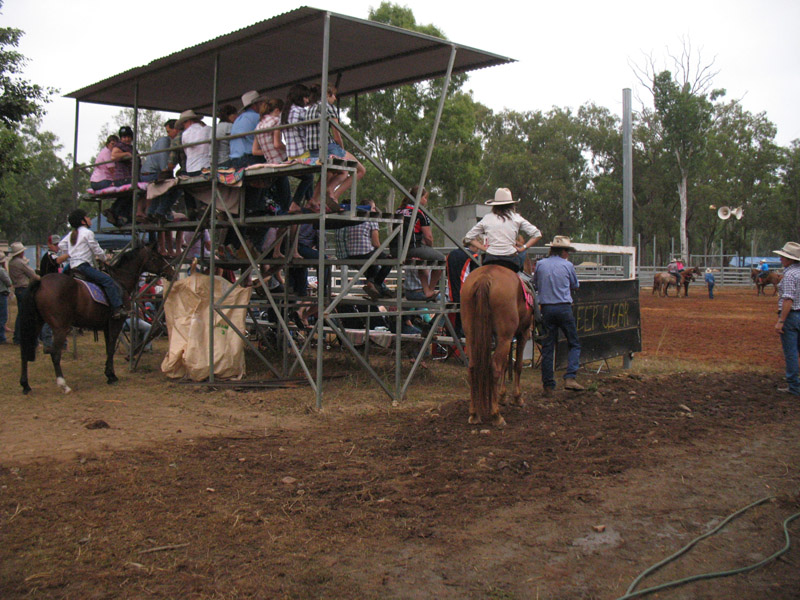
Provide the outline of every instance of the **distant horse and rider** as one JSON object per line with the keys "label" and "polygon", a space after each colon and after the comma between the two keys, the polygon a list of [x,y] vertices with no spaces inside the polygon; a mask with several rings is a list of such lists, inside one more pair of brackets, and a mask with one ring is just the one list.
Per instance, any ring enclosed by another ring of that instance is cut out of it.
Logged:
{"label": "distant horse and rider", "polygon": [[760,276],[762,272],[761,269],[752,268],[751,271],[751,277],[757,289],[757,295],[766,295],[765,288],[770,285],[774,286],[773,296],[777,295],[778,285],[782,279],[783,275],[774,271],[769,271],[765,276],[761,277]]}
{"label": "distant horse and rider", "polygon": [[[28,381],[27,363],[35,360],[38,336],[43,324],[48,322],[53,332],[53,341],[51,357],[56,376],[56,382],[65,394],[71,391],[64,378],[60,363],[63,346],[70,329],[74,326],[97,331],[102,330],[105,338],[106,350],[105,374],[109,384],[116,382],[113,360],[117,340],[125,320],[112,318],[112,310],[110,306],[96,299],[92,292],[82,281],[69,275],[58,273],[53,273],[44,276],[29,287],[28,293],[21,307],[21,369],[20,384],[26,394],[31,391]],[[133,292],[143,271],[172,278],[175,274],[172,265],[151,246],[143,246],[121,254],[115,265],[108,265],[108,273],[129,297]]]}
{"label": "distant horse and rider", "polygon": [[688,288],[690,283],[695,280],[695,276],[702,277],[702,270],[698,267],[687,267],[679,274],[680,280],[680,285],[674,274],[667,272],[659,272],[654,275],[653,288],[652,294],[658,293],[659,297],[668,296],[668,290],[670,285],[676,286],[676,296],[680,297],[681,286],[684,291],[684,297],[688,297]]}

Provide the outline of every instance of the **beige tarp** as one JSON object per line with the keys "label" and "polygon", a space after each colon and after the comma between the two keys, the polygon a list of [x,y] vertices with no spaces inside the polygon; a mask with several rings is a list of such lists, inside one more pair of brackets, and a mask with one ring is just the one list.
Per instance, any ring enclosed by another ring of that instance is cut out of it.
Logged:
{"label": "beige tarp", "polygon": [[[161,365],[162,372],[172,378],[187,378],[197,381],[207,379],[209,375],[209,299],[210,277],[196,273],[175,283],[165,303],[165,313],[169,337],[169,350]],[[244,342],[219,314],[214,315],[214,374],[216,378],[239,379],[245,374]],[[248,305],[253,288],[236,287],[225,300],[225,305]],[[246,308],[223,309],[224,313],[241,332],[245,329]],[[213,285],[217,302],[233,285],[220,277],[216,277]]]}

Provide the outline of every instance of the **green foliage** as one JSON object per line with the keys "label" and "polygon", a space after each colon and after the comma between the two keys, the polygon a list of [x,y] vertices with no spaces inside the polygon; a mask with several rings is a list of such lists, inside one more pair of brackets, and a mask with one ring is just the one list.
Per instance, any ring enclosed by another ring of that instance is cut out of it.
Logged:
{"label": "green foliage", "polygon": [[57,91],[51,88],[43,88],[27,81],[19,76],[26,63],[25,57],[16,50],[23,33],[20,29],[4,27],[0,29],[0,88],[2,92],[0,96],[0,123],[6,127],[20,124],[26,117],[41,114],[41,105],[49,101],[49,96]]}
{"label": "green foliage", "polygon": [[40,130],[41,122],[38,118],[31,117],[24,121],[13,149],[13,160],[25,166],[22,172],[6,172],[0,181],[0,195],[3,207],[0,213],[0,230],[6,239],[23,241],[29,243],[42,242],[48,234],[65,232],[66,215],[74,206],[72,195],[73,180],[70,156],[65,160],[60,158],[58,154],[62,147],[53,133]]}
{"label": "green foliage", "polygon": [[[443,79],[438,80],[373,92],[343,103],[345,111],[343,119],[348,121],[349,131],[367,153],[374,157],[388,172],[407,188],[418,184],[442,90]],[[473,100],[471,93],[461,91],[467,77],[457,76],[452,78],[426,183],[431,193],[431,207],[455,203],[461,189],[468,191],[475,188],[482,177],[481,142],[478,132],[480,119],[487,113],[487,109]],[[384,1],[377,9],[370,11],[369,19],[438,37],[445,37],[435,26],[418,24],[410,9]],[[371,165],[366,165],[368,173],[359,185],[360,198],[375,200],[380,207],[393,186]]]}

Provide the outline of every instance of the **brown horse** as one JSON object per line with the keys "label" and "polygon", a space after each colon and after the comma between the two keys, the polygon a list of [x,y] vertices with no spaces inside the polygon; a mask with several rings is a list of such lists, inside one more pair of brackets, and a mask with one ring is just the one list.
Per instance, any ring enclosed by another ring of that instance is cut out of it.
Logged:
{"label": "brown horse", "polygon": [[770,271],[765,278],[759,278],[759,274],[761,273],[760,269],[751,269],[751,277],[757,289],[757,295],[765,295],[765,288],[769,285],[773,285],[774,289],[773,296],[777,295],[777,287],[782,279],[783,275],[774,271]]}
{"label": "brown horse", "polygon": [[[56,273],[47,275],[31,285],[21,308],[21,371],[20,384],[25,394],[31,391],[28,381],[27,362],[35,360],[37,341],[43,322],[47,322],[53,330],[53,343],[51,357],[55,372],[57,384],[65,394],[71,391],[64,378],[60,364],[62,348],[72,326],[103,331],[106,345],[105,375],[109,384],[116,382],[113,360],[117,339],[124,323],[122,319],[111,319],[111,307],[94,301],[85,286],[69,275]],[[155,251],[151,245],[128,251],[120,256],[115,265],[108,268],[109,273],[129,296],[134,290],[142,273],[146,271],[170,277],[174,276],[174,270],[167,260]]]}
{"label": "brown horse", "polygon": [[694,281],[695,275],[700,276],[702,273],[699,267],[687,267],[680,273],[680,284],[676,285],[676,279],[671,273],[665,272],[655,273],[652,294],[658,293],[660,297],[664,296],[668,296],[668,290],[671,284],[676,286],[676,296],[680,297],[681,286],[684,290],[684,297],[688,295],[688,287],[690,282]]}
{"label": "brown horse", "polygon": [[[523,350],[530,336],[533,319],[533,312],[526,302],[519,278],[511,269],[498,265],[486,265],[473,271],[466,279],[461,290],[461,317],[466,337],[467,350],[469,357],[469,375],[471,390],[469,414],[469,423],[473,424],[488,420],[499,427],[506,424],[499,411],[499,406],[506,396],[505,376],[513,338],[517,338],[515,362],[513,399],[516,404],[523,405],[520,382],[522,366]],[[492,337],[494,333],[496,342],[495,349],[492,354]]]}

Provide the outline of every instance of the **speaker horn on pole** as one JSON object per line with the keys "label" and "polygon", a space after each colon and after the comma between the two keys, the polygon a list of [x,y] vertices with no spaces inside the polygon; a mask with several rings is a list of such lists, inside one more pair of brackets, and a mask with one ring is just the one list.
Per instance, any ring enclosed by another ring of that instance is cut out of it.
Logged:
{"label": "speaker horn on pole", "polygon": [[720,219],[725,220],[729,219],[732,213],[731,209],[727,206],[722,206],[717,210],[717,214]]}
{"label": "speaker horn on pole", "polygon": [[736,217],[737,220],[741,220],[743,216],[743,209],[741,206],[731,210],[731,214]]}

